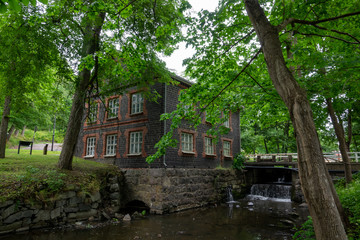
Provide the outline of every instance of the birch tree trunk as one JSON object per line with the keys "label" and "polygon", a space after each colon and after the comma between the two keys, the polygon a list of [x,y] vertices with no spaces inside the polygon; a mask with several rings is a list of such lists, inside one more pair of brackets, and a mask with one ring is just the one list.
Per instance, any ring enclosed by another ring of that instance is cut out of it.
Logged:
{"label": "birch tree trunk", "polygon": [[263,51],[269,74],[275,87],[288,109],[295,131],[299,157],[298,161],[300,181],[305,198],[309,206],[309,210],[313,220],[316,237],[317,240],[347,239],[345,230],[340,213],[341,206],[337,196],[326,166],[313,119],[312,111],[305,92],[298,84],[285,63],[279,38],[278,31],[275,26],[271,25],[264,13],[257,0],[244,0],[247,13],[259,39]]}

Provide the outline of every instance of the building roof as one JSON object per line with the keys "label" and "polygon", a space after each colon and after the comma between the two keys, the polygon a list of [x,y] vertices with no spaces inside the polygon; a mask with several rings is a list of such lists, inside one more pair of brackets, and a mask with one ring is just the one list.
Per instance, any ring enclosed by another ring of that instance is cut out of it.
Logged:
{"label": "building roof", "polygon": [[189,81],[184,78],[181,77],[177,75],[171,75],[171,78],[179,82],[189,86],[189,87],[194,84],[195,83],[193,83]]}

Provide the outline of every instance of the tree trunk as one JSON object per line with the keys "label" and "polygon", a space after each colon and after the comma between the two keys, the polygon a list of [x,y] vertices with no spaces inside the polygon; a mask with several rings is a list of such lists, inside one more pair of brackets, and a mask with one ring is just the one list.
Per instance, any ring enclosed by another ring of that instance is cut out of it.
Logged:
{"label": "tree trunk", "polygon": [[21,135],[23,138],[25,133],[26,127],[26,126],[25,124],[22,130]]}
{"label": "tree trunk", "polygon": [[336,135],[339,143],[339,148],[342,158],[344,164],[345,174],[346,183],[350,183],[352,180],[351,162],[349,157],[347,151],[345,136],[344,130],[343,128],[338,121],[337,117],[336,117],[331,98],[327,98],[326,101],[328,112],[335,130]]}
{"label": "tree trunk", "polygon": [[269,152],[268,150],[266,138],[264,138],[264,145],[266,153],[267,155]]}
{"label": "tree trunk", "polygon": [[14,124],[12,124],[8,132],[7,137],[7,141],[9,141],[11,137],[15,130],[15,128]]}
{"label": "tree trunk", "polygon": [[350,147],[352,139],[352,111],[351,109],[347,110],[349,111],[348,116],[348,122],[347,135],[346,148],[347,152],[351,152],[350,149]]}
{"label": "tree trunk", "polygon": [[16,129],[14,135],[14,137],[17,137],[19,133],[19,129]]}
{"label": "tree trunk", "polygon": [[347,239],[346,234],[340,213],[341,207],[324,160],[320,144],[313,119],[311,108],[305,92],[298,84],[285,63],[279,38],[278,31],[268,20],[265,15],[257,0],[244,0],[247,12],[258,37],[263,51],[269,74],[276,89],[286,105],[288,109],[295,131],[298,150],[298,157],[299,175],[303,192],[306,200],[309,206],[309,210],[313,220],[316,237],[317,240]]}
{"label": "tree trunk", "polygon": [[[59,169],[65,169],[72,170],[72,162],[78,137],[80,132],[84,111],[86,92],[88,88],[91,83],[91,70],[84,68],[79,74],[78,78],[80,83],[78,84],[74,94],[72,107],[69,119],[66,133],[63,145],[58,164]],[[99,48],[100,35],[105,16],[105,13],[99,13],[96,17],[94,21],[87,19],[88,23],[84,31],[82,51],[81,56],[85,57],[89,55],[94,55]]]}
{"label": "tree trunk", "polygon": [[10,112],[11,96],[6,96],[5,99],[4,105],[2,118],[0,128],[0,158],[5,158],[6,143],[7,135],[7,131],[9,119]]}

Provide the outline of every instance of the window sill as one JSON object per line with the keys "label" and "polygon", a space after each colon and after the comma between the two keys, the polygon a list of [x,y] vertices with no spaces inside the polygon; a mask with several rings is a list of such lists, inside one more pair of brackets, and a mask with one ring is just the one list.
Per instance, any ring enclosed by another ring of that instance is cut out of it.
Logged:
{"label": "window sill", "polygon": [[195,152],[186,151],[182,151],[183,154],[190,155],[195,155]]}
{"label": "window sill", "polygon": [[117,120],[119,118],[117,117],[112,117],[105,119],[108,121]]}
{"label": "window sill", "polygon": [[144,113],[145,112],[140,112],[138,113],[132,113],[131,112],[130,117],[140,116],[138,115],[143,115]]}
{"label": "window sill", "polygon": [[215,158],[217,156],[214,154],[206,154],[205,152],[205,157],[211,158]]}
{"label": "window sill", "polygon": [[116,154],[112,154],[114,155],[104,155],[105,158],[109,158],[116,157]]}
{"label": "window sill", "polygon": [[140,156],[143,154],[141,153],[137,153],[135,154],[127,154],[128,157],[133,157]]}
{"label": "window sill", "polygon": [[232,160],[233,158],[233,156],[224,156],[224,159],[227,160]]}
{"label": "window sill", "polygon": [[94,155],[88,155],[83,157],[86,159],[94,158]]}

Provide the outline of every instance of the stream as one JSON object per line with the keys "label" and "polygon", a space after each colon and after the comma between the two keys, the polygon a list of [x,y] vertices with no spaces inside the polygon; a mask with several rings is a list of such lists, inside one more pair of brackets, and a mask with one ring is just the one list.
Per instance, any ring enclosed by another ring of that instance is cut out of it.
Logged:
{"label": "stream", "polygon": [[288,240],[292,239],[293,231],[293,225],[299,225],[305,221],[308,214],[307,209],[302,208],[288,200],[280,199],[269,199],[265,200],[260,197],[254,196],[249,196],[236,203],[189,210],[181,212],[163,215],[149,215],[139,219],[135,219],[129,222],[122,222],[110,224],[96,228],[92,228],[91,224],[81,225],[83,229],[41,230],[37,230],[5,236],[0,236],[0,240],[92,240],[117,240],[150,239],[209,240],[229,239],[254,240],[266,239],[267,240]]}

